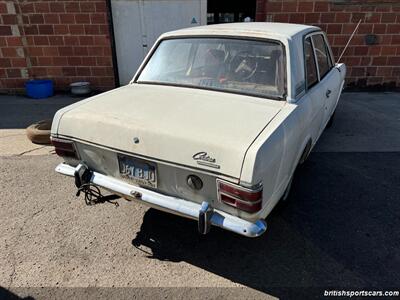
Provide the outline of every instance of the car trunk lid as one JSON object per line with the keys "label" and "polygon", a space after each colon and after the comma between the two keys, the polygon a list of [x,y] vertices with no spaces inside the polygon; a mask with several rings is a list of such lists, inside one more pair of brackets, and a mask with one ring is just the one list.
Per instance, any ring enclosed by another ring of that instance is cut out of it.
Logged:
{"label": "car trunk lid", "polygon": [[239,178],[244,157],[248,148],[257,136],[281,109],[285,102],[227,93],[199,89],[143,84],[131,84],[104,95],[96,96],[94,100],[78,105],[62,114],[56,133],[60,136],[72,137],[84,141],[140,156],[154,159],[169,163],[177,164],[215,172],[229,176]]}

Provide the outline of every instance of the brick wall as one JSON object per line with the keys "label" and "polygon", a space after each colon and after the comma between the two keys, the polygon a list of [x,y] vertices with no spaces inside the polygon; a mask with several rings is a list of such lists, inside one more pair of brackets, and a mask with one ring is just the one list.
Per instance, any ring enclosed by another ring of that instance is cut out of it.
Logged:
{"label": "brick wall", "polygon": [[[257,0],[257,21],[264,21],[287,22],[315,25],[326,31],[334,54],[337,60],[359,19],[363,20],[357,32],[345,53],[342,60],[348,66],[347,81],[348,87],[363,88],[376,88],[380,89],[400,87],[400,0],[335,0],[317,1],[311,0],[307,1],[283,0]],[[365,38],[367,34],[376,34],[378,43],[374,45],[366,45]]]}
{"label": "brick wall", "polygon": [[[72,81],[90,81],[96,90],[106,90],[114,87],[113,69],[106,4],[106,0],[86,0],[58,1],[23,0],[5,1],[0,0],[0,92],[23,92],[25,80],[47,78],[54,79],[56,90],[66,90]],[[358,21],[362,18],[363,22],[342,59],[348,66],[347,86],[361,88],[367,87],[385,88],[400,87],[400,0],[327,0],[323,1],[309,0],[257,0],[256,21],[267,21],[301,23],[317,25],[327,32],[334,53],[337,59]],[[366,46],[365,39],[366,34],[376,34],[379,44]]]}
{"label": "brick wall", "polygon": [[30,0],[16,1],[0,1],[0,92],[22,92],[24,88],[24,82],[29,79],[37,79],[48,78],[53,79],[57,90],[67,90],[70,83],[77,81],[90,81],[95,90],[106,90],[114,87],[114,82],[106,3],[105,0],[91,1],[34,1]]}

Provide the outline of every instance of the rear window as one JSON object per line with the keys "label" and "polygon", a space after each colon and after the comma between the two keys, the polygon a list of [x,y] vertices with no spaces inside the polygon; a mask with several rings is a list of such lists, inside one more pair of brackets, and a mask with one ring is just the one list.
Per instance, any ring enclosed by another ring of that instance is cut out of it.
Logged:
{"label": "rear window", "polygon": [[140,74],[136,82],[141,83],[153,83],[193,87],[240,93],[277,99],[283,99],[285,95],[285,59],[283,46],[277,42],[219,38],[183,38],[179,39],[170,39],[162,41]]}

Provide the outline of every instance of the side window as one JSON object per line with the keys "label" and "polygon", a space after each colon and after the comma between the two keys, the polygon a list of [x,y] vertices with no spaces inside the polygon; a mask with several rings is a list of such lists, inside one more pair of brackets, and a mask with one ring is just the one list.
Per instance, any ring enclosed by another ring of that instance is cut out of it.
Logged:
{"label": "side window", "polygon": [[325,36],[325,43],[329,59],[329,64],[331,69],[335,64],[335,61],[331,51],[331,48],[328,41],[327,40]]}
{"label": "side window", "polygon": [[318,78],[316,66],[314,56],[313,50],[310,37],[309,37],[305,39],[304,48],[304,52],[306,67],[305,74],[306,72],[306,84],[307,88],[309,88],[318,82]]}
{"label": "side window", "polygon": [[318,65],[321,80],[323,78],[326,73],[328,73],[332,65],[329,57],[323,36],[320,34],[312,36],[313,42],[315,49]]}

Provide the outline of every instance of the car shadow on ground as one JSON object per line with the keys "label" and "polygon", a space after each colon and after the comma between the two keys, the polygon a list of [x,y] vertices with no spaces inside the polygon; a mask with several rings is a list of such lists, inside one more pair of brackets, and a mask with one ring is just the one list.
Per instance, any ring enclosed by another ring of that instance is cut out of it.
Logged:
{"label": "car shadow on ground", "polygon": [[1,286],[0,287],[0,299],[5,300],[34,300],[34,298],[30,296],[25,297],[21,297],[16,294],[13,292]]}
{"label": "car shadow on ground", "polygon": [[312,289],[320,298],[325,289],[396,287],[400,279],[400,200],[400,171],[398,167],[400,153],[338,153],[312,153],[304,166],[297,171],[289,203],[284,207],[279,207],[267,218],[268,228],[266,233],[258,238],[250,239],[213,227],[208,235],[200,237],[197,233],[197,222],[151,209],[146,212],[141,229],[133,239],[132,245],[148,253],[148,258],[177,262],[186,262],[240,284],[283,298],[296,289],[296,293]]}

